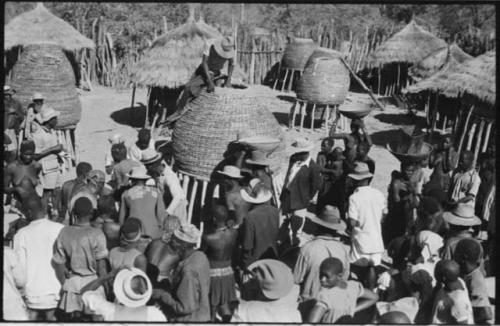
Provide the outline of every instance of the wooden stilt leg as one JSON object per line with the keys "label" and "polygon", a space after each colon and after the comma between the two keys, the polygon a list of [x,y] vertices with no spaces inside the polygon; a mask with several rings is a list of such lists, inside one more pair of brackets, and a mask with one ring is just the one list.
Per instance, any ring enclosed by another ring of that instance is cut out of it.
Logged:
{"label": "wooden stilt leg", "polygon": [[277,75],[274,82],[273,86],[273,90],[275,90],[277,85],[277,83],[279,79],[281,72],[281,61],[280,61],[278,69]]}
{"label": "wooden stilt leg", "polygon": [[188,224],[191,224],[192,218],[193,209],[196,197],[198,185],[198,181],[195,179],[194,180],[193,187],[192,187],[189,205],[188,214]]}
{"label": "wooden stilt leg", "polygon": [[288,92],[290,92],[292,88],[293,81],[295,70],[292,69],[292,71],[288,86]]}
{"label": "wooden stilt leg", "polygon": [[493,123],[492,121],[489,121],[486,129],[486,133],[482,149],[482,152],[485,152],[487,150],[490,134]]}
{"label": "wooden stilt leg", "polygon": [[381,68],[379,65],[378,70],[378,82],[377,93],[380,97],[381,85]]}
{"label": "wooden stilt leg", "polygon": [[459,124],[461,113],[461,111],[458,111],[456,115],[452,131],[453,134],[456,134],[457,133],[457,129]]}
{"label": "wooden stilt leg", "polygon": [[310,125],[311,130],[314,130],[314,128],[315,114],[316,104],[313,104],[312,110],[311,113],[311,121]]}
{"label": "wooden stilt leg", "polygon": [[207,191],[208,182],[204,181],[203,180],[201,199],[201,201],[202,209],[205,204],[206,193]]}
{"label": "wooden stilt leg", "polygon": [[281,89],[281,91],[282,93],[285,87],[289,71],[287,68],[285,71],[285,77],[284,77]]}
{"label": "wooden stilt leg", "polygon": [[189,176],[187,175],[183,175],[183,183],[182,187],[185,195],[187,195],[188,186],[189,182]]}
{"label": "wooden stilt leg", "polygon": [[442,130],[445,131],[447,127],[447,117],[445,114],[443,120],[443,125]]}
{"label": "wooden stilt leg", "polygon": [[295,101],[290,110],[288,122],[288,127],[289,129],[294,127],[295,117],[295,111],[297,106],[297,102],[299,101]]}
{"label": "wooden stilt leg", "polygon": [[300,109],[301,115],[300,127],[300,131],[301,133],[303,128],[305,116],[306,115],[307,105],[308,104],[307,102],[303,102],[301,105]]}
{"label": "wooden stilt leg", "polygon": [[472,146],[472,143],[474,136],[477,124],[477,122],[475,121],[473,121],[471,128],[468,134],[468,140],[466,148],[467,151],[470,151]]}
{"label": "wooden stilt leg", "polygon": [[473,166],[475,166],[477,161],[478,156],[480,147],[481,147],[482,135],[484,130],[485,122],[483,119],[481,119],[478,132],[476,139],[476,144],[474,152]]}
{"label": "wooden stilt leg", "polygon": [[331,116],[331,110],[328,104],[325,109],[326,113],[325,118],[325,132],[326,136],[328,136],[329,128],[329,124]]}
{"label": "wooden stilt leg", "polygon": [[134,107],[135,100],[136,88],[136,84],[134,83],[132,92],[131,107],[130,105],[129,120],[130,118],[129,122],[132,123],[134,119],[133,117]]}
{"label": "wooden stilt leg", "polygon": [[474,109],[474,106],[472,106],[469,111],[466,118],[463,130],[460,132],[461,136],[457,151],[458,157],[460,154],[461,150],[465,137],[465,135],[467,131],[469,121],[471,116]]}

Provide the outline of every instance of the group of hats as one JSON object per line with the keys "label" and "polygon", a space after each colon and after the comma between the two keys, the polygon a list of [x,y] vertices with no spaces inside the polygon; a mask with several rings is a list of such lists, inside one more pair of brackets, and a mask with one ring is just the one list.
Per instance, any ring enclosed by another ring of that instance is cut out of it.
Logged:
{"label": "group of hats", "polygon": [[[272,198],[272,193],[267,189],[263,187],[256,187],[260,183],[260,179],[255,178],[250,181],[248,189],[241,189],[240,194],[245,201],[251,203],[255,204],[259,204],[264,203],[268,201]],[[243,178],[241,171],[238,167],[230,165],[226,165],[222,171],[217,171],[218,173],[230,178],[237,179]]]}

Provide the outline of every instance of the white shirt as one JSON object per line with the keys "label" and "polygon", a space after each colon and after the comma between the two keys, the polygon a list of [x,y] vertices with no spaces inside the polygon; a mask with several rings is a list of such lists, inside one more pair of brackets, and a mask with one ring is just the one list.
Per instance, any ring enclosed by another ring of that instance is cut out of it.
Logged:
{"label": "white shirt", "polygon": [[290,172],[287,187],[291,184],[291,183],[302,166],[306,166],[309,167],[311,160],[311,156],[310,156],[304,161],[299,161],[294,163],[290,170]]}
{"label": "white shirt", "polygon": [[452,200],[457,201],[467,196],[468,195],[472,195],[474,199],[466,203],[474,207],[475,205],[475,198],[479,189],[481,181],[478,172],[474,169],[464,172],[455,172],[452,178],[451,184],[450,186],[452,190],[451,197]]}
{"label": "white shirt", "polygon": [[385,250],[382,238],[381,225],[381,221],[383,213],[387,206],[385,197],[380,191],[369,186],[363,186],[357,188],[349,198],[348,217],[359,222],[359,226],[354,228],[352,236],[352,243],[351,250],[355,250],[361,254],[366,254],[381,253]]}
{"label": "white shirt", "polygon": [[128,158],[129,158],[136,161],[141,162],[142,157],[142,153],[147,150],[153,149],[154,150],[155,148],[154,143],[155,145],[155,141],[151,138],[151,139],[147,148],[143,150],[139,149],[136,144],[135,142],[129,147],[128,152]]}
{"label": "white shirt", "polygon": [[465,282],[460,277],[459,280],[463,289],[461,290],[455,290],[447,293],[444,289],[440,289],[436,295],[432,312],[432,324],[452,324],[456,322],[461,322],[465,321],[470,325],[474,325],[473,311]]}
{"label": "white shirt", "polygon": [[[126,320],[120,319],[120,314],[115,314],[116,308],[127,309],[126,307],[122,306],[120,307],[119,304],[113,303],[108,301],[104,298],[100,292],[96,291],[86,291],[82,296],[82,300],[85,308],[92,312],[93,314],[102,316],[105,321],[124,321],[122,322],[130,321],[156,322],[168,322],[165,316],[156,306],[147,306],[147,313],[146,320],[131,320],[128,318],[134,314],[129,314],[128,313],[129,317],[124,317]],[[132,311],[135,308],[128,308]]]}
{"label": "white shirt", "polygon": [[186,200],[186,196],[181,186],[179,179],[175,173],[169,165],[163,165],[165,166],[164,170],[162,174],[159,178],[159,185],[162,189],[160,190],[164,191],[165,187],[169,187],[168,188],[172,196],[172,200],[166,210],[168,214],[174,214],[175,210],[182,200]]}
{"label": "white shirt", "polygon": [[4,246],[3,255],[3,294],[2,298],[3,318],[8,321],[21,320],[29,320],[26,306],[18,290],[18,288],[23,286],[25,281],[22,267],[20,265],[12,249]]}
{"label": "white shirt", "polygon": [[26,278],[25,293],[26,297],[37,297],[58,295],[61,289],[61,285],[56,276],[54,269],[51,264],[54,244],[56,239],[64,225],[45,218],[32,221],[29,225],[20,229],[14,237],[13,247],[23,271],[25,272]]}

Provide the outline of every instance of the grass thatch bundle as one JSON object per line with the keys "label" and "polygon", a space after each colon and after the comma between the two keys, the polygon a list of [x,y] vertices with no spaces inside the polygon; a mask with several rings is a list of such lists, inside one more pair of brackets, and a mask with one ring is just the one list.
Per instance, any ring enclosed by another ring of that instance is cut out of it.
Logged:
{"label": "grass thatch bundle", "polygon": [[95,48],[94,42],[81,34],[69,24],[63,20],[55,16],[46,9],[42,3],[38,3],[36,7],[32,10],[24,13],[11,20],[5,27],[4,49],[7,50],[17,46],[25,46],[33,44],[37,44],[50,43],[55,44],[68,51],[74,51],[83,48]]}
{"label": "grass thatch bundle", "polygon": [[370,58],[371,65],[382,65],[390,63],[402,62],[409,63],[416,63],[437,50],[446,47],[447,45],[445,41],[435,36],[418,25],[412,20],[409,24],[378,47],[372,54]]}
{"label": "grass thatch bundle", "polygon": [[[311,55],[308,60],[308,62],[313,59],[320,57],[325,57],[338,58],[343,57],[344,59],[346,55],[341,52],[332,49],[321,47],[317,47]],[[306,63],[306,67],[307,65],[309,63]]]}
{"label": "grass thatch bundle", "polygon": [[75,86],[75,76],[71,65],[65,54],[60,47],[54,44],[38,44],[25,46],[19,59],[12,69],[12,73],[10,84],[16,91],[16,96],[21,102],[24,107],[30,104],[32,100],[33,93],[39,92],[44,95],[46,105],[53,108],[61,113],[58,119],[58,124],[56,128],[74,128],[79,121],[81,116],[81,104]]}
{"label": "grass thatch bundle", "polygon": [[316,50],[317,46],[312,39],[306,38],[294,38],[291,43],[286,46],[282,59],[282,67],[285,69],[291,69],[301,71],[305,68],[307,61],[313,52]]}
{"label": "grass thatch bundle", "polygon": [[[225,88],[217,87],[213,93],[208,93],[204,91],[195,99],[186,106],[186,112],[176,123],[172,138],[173,142],[174,156],[179,169],[203,179],[209,179],[224,159],[224,154],[227,150],[230,143],[242,138],[257,136],[268,136],[284,140],[284,134],[277,121],[268,108],[270,104],[260,92],[258,87],[249,87],[245,89]],[[285,149],[285,143],[283,140],[280,146],[268,157],[272,161],[271,170],[277,170],[284,159]]]}
{"label": "grass thatch bundle", "polygon": [[328,105],[335,105],[343,103],[347,95],[350,84],[350,74],[348,70],[342,62],[340,58],[331,56],[327,57],[316,56],[309,59],[298,84],[297,91],[297,98],[317,104]]}
{"label": "grass thatch bundle", "polygon": [[201,21],[195,22],[194,18],[194,14],[191,14],[186,23],[166,33],[155,40],[139,62],[135,66],[132,73],[131,78],[137,84],[150,86],[176,88],[185,85],[201,62],[202,54],[208,40],[222,37],[222,35],[214,28]]}
{"label": "grass thatch bundle", "polygon": [[424,91],[438,92],[443,95],[450,98],[456,98],[463,95],[469,95],[489,105],[494,106],[496,98],[496,51],[490,51],[484,54],[460,64],[452,60],[440,71],[428,78],[408,87],[407,92],[412,93],[418,93]]}
{"label": "grass thatch bundle", "polygon": [[438,50],[423,59],[410,69],[410,73],[414,79],[418,80],[429,77],[441,69],[449,60],[449,58],[453,58],[456,62],[461,63],[473,58],[473,57],[466,53],[454,43],[447,47]]}

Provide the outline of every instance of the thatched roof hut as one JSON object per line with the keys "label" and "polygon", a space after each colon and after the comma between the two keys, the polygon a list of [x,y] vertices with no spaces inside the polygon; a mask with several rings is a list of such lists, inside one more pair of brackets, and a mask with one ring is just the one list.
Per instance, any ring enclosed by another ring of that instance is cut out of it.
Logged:
{"label": "thatched roof hut", "polygon": [[443,95],[450,98],[456,98],[463,95],[468,95],[492,107],[495,105],[496,95],[496,51],[489,51],[489,52],[467,61],[462,64],[454,64],[451,62],[443,69],[429,78],[421,81],[409,87],[407,91],[411,93],[416,93],[424,91],[429,91],[438,92]]}
{"label": "thatched roof hut", "polygon": [[134,82],[140,85],[144,85],[156,87],[163,87],[176,88],[186,84],[200,63],[203,51],[208,40],[223,37],[218,31],[201,20],[196,22],[194,16],[194,10],[191,10],[190,15],[186,23],[160,36],[154,40],[151,46],[133,70],[131,77]]}
{"label": "thatched roof hut", "polygon": [[370,60],[373,65],[382,65],[390,63],[402,62],[409,63],[414,63],[418,62],[430,54],[441,48],[445,48],[447,45],[445,41],[435,36],[418,25],[413,19],[411,22],[400,31],[387,40],[372,53]]}
{"label": "thatched roof hut", "polygon": [[81,34],[68,23],[54,15],[45,8],[42,3],[38,3],[36,7],[32,10],[19,15],[11,20],[5,27],[4,49],[9,50],[17,46],[22,46],[36,44],[44,44],[53,43],[68,51],[74,51],[83,48],[95,48],[94,42]]}
{"label": "thatched roof hut", "polygon": [[432,53],[419,62],[413,67],[410,69],[410,73],[414,79],[418,80],[429,77],[441,69],[448,62],[450,58],[453,58],[456,62],[461,63],[473,58],[472,56],[466,53],[455,43],[454,43],[445,48],[439,49],[433,53]]}

